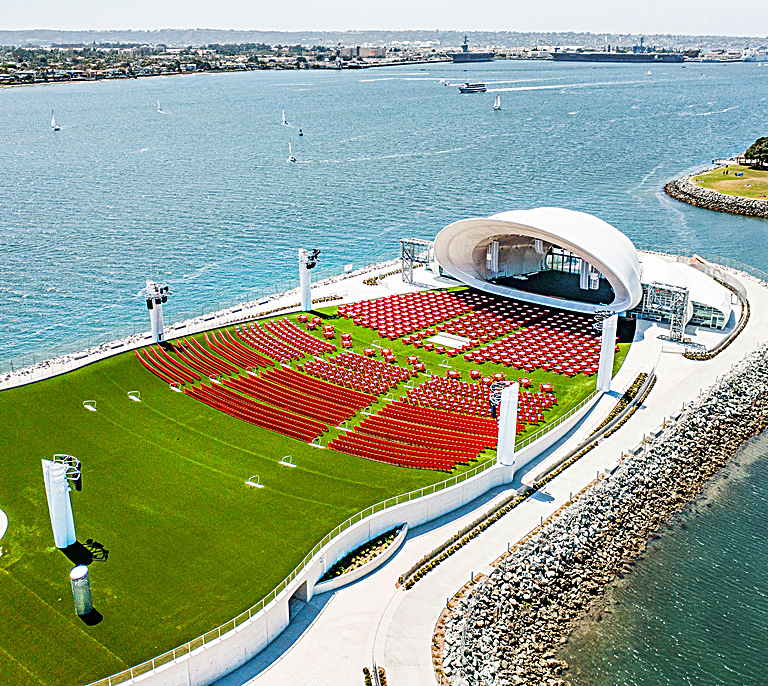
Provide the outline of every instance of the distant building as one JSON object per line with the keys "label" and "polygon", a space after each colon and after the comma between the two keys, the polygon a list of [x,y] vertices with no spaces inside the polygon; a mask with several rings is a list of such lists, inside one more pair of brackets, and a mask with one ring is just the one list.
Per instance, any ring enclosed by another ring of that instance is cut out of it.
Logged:
{"label": "distant building", "polygon": [[183,72],[193,72],[197,71],[197,65],[194,63],[181,63],[180,66],[180,70]]}
{"label": "distant building", "polygon": [[386,47],[366,47],[357,46],[353,47],[348,47],[339,49],[339,54],[341,57],[354,58],[380,58],[386,56]]}

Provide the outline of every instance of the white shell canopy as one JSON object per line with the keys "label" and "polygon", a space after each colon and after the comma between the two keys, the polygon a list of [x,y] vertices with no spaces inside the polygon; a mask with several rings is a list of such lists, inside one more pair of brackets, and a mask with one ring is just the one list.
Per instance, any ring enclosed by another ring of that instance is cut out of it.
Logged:
{"label": "white shell canopy", "polygon": [[[452,223],[439,232],[434,243],[435,259],[445,272],[467,285],[486,292],[547,306],[588,313],[603,310],[622,312],[635,307],[642,300],[641,268],[636,248],[626,236],[606,222],[590,214],[561,208],[543,207],[527,210],[507,211],[484,218],[471,218]],[[494,239],[500,243],[500,260],[504,262],[507,273],[522,274],[537,272],[543,270],[544,258],[540,248],[560,247],[581,258],[603,275],[613,290],[614,300],[607,304],[597,304],[550,295],[544,295],[514,288],[508,284],[490,281],[486,266],[486,248]],[[542,241],[538,251],[535,246],[535,239]]]}

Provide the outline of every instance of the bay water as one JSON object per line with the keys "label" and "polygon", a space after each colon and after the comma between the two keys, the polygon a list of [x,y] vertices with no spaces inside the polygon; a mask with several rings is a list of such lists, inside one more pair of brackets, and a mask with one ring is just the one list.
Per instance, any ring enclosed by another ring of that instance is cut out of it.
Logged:
{"label": "bay water", "polygon": [[[665,182],[722,156],[736,155],[767,130],[768,71],[755,64],[650,65],[607,65],[512,61],[475,65],[427,65],[353,71],[251,72],[0,88],[0,370],[148,328],[148,316],[139,292],[147,278],[167,282],[174,291],[165,313],[169,322],[297,285],[296,250],[299,246],[323,250],[314,278],[397,256],[400,237],[431,238],[450,221],[512,209],[554,205],[594,213],[627,234],[638,246],[722,255],[768,270],[768,221],[711,212],[675,202],[660,191]],[[768,444],[756,442],[702,501],[690,506],[650,548],[628,584],[616,589],[618,601],[569,645],[570,676],[578,684],[757,684],[768,642],[765,525]],[[487,94],[459,95],[455,83],[483,80]],[[62,130],[53,133],[49,125],[52,109]],[[501,95],[503,110],[491,109],[496,93]],[[287,163],[289,140],[298,162]]]}

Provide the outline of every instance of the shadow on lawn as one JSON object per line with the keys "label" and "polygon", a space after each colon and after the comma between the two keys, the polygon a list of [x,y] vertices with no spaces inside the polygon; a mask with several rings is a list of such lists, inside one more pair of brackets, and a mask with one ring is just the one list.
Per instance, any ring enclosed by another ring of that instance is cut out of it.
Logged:
{"label": "shadow on lawn", "polygon": [[73,544],[61,550],[70,561],[75,565],[89,565],[95,561],[106,561],[109,556],[109,550],[102,544],[89,537],[84,544],[77,541]]}

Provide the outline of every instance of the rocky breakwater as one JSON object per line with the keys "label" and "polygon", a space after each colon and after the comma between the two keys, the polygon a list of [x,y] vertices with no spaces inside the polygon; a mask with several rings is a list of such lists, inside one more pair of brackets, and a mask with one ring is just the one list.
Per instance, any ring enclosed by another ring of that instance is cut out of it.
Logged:
{"label": "rocky breakwater", "polygon": [[692,179],[702,172],[680,178],[665,185],[664,190],[668,195],[676,200],[707,209],[763,218],[768,218],[768,200],[747,198],[733,196],[697,186]]}
{"label": "rocky breakwater", "polygon": [[459,599],[443,624],[442,670],[453,686],[501,686],[517,684],[563,686],[566,664],[556,656],[575,624],[599,598],[610,581],[628,571],[652,534],[666,519],[699,493],[705,481],[722,467],[745,440],[768,427],[768,405],[763,401],[768,390],[768,347],[764,346],[750,355],[692,404],[677,423],[671,423],[658,438],[647,442],[643,454],[625,457],[615,474],[601,478],[504,557],[488,578],[476,585],[472,593]]}

